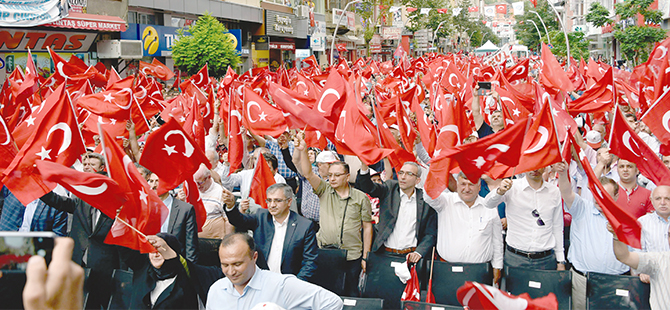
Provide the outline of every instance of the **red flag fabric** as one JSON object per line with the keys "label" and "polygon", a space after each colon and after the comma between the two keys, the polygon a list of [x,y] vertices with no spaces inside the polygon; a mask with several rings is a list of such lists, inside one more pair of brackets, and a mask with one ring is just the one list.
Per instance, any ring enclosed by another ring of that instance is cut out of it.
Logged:
{"label": "red flag fabric", "polygon": [[583,93],[581,97],[573,101],[568,103],[568,110],[574,117],[580,113],[590,113],[611,111],[614,104],[614,93],[613,84],[614,82],[612,68],[610,68],[601,79],[597,81],[597,83]]}
{"label": "red flag fabric", "polygon": [[336,44],[336,48],[338,51],[339,52],[345,52],[347,51],[346,44],[344,43],[338,43],[340,44]]}
{"label": "red flag fabric", "polygon": [[434,304],[435,302],[435,298],[432,292],[432,283],[433,279],[431,278],[430,278],[428,283],[426,295],[426,303],[430,303]]}
{"label": "red flag fabric", "polygon": [[266,204],[267,195],[266,191],[268,187],[276,183],[273,173],[267,162],[263,156],[258,156],[255,166],[251,184],[250,188],[252,189],[249,194],[249,197],[253,199],[255,203],[260,205],[267,210],[267,202]]}
{"label": "red flag fabric", "polygon": [[670,170],[665,166],[657,155],[630,127],[619,109],[617,109],[611,126],[609,146],[611,153],[616,155],[623,159],[630,161],[636,164],[640,172],[649,179],[656,185],[670,185]]}
{"label": "red flag fabric", "polygon": [[176,187],[185,180],[192,178],[193,174],[197,171],[201,163],[207,165],[211,170],[211,165],[204,153],[197,145],[193,138],[189,136],[173,117],[169,120],[157,130],[151,133],[146,140],[144,150],[138,163],[156,174],[160,179],[158,194],[163,194]]}
{"label": "red flag fabric", "polygon": [[567,74],[562,68],[546,44],[542,43],[541,53],[542,67],[541,65],[540,81],[544,86],[569,92],[574,90],[574,87]]}
{"label": "red flag fabric", "polygon": [[0,144],[0,176],[4,171],[10,164],[15,157],[18,151],[15,145],[11,135],[3,118],[0,116],[0,126],[1,124],[3,129],[0,133],[0,141],[3,141]]}
{"label": "red flag fabric", "polygon": [[174,81],[172,85],[172,88],[175,89],[179,89],[179,85],[181,84],[181,72],[178,70],[175,76],[176,76]]}
{"label": "red flag fabric", "polygon": [[533,122],[529,128],[524,140],[522,147],[523,151],[520,158],[519,163],[516,167],[516,173],[521,173],[542,168],[561,161],[562,159],[558,140],[551,112],[550,105],[548,102],[544,104],[542,109],[536,117],[534,117]]}
{"label": "red flag fabric", "polygon": [[505,73],[504,74],[506,78],[509,82],[513,82],[519,80],[526,79],[528,75],[529,59],[527,58],[520,61],[515,65],[509,69],[505,69]]}
{"label": "red flag fabric", "polygon": [[244,116],[245,127],[254,133],[261,136],[266,135],[277,137],[288,129],[285,118],[281,110],[276,107],[271,105],[248,87],[244,87]]}
{"label": "red flag fabric", "polygon": [[140,71],[146,75],[151,75],[156,77],[164,81],[170,80],[174,77],[174,73],[165,65],[159,61],[155,58],[153,58],[152,63],[147,63],[140,60]]}
{"label": "red flag fabric", "polygon": [[504,4],[498,4],[500,5],[496,5],[496,13],[502,14],[506,14],[507,12],[507,6]]}
{"label": "red flag fabric", "polygon": [[478,12],[479,10],[480,9],[476,6],[471,6],[469,7],[468,8],[468,12]]}
{"label": "red flag fabric", "polygon": [[87,110],[94,114],[104,116],[110,118],[123,119],[127,119],[130,112],[129,111],[133,103],[133,92],[131,88],[134,76],[130,76],[110,86],[109,90],[104,91],[80,97],[77,102],[78,106]]}
{"label": "red flag fabric", "polygon": [[605,190],[603,186],[594,172],[585,154],[574,140],[574,136],[570,136],[571,142],[578,154],[584,171],[588,179],[588,185],[595,201],[601,208],[607,219],[613,228],[619,240],[634,248],[641,249],[641,244],[640,240],[641,234],[641,225],[633,214],[628,211],[623,207],[617,204],[609,194]]}
{"label": "red flag fabric", "polygon": [[[641,118],[640,120],[645,123],[662,144],[668,144],[670,141],[670,92],[664,92],[651,106]],[[643,97],[642,91],[640,96]]]}
{"label": "red flag fabric", "polygon": [[185,83],[187,83],[192,80],[194,84],[200,88],[204,89],[209,83],[209,80],[208,67],[206,63],[205,66],[198,71],[198,73],[197,73],[190,78],[179,85],[180,88],[183,89],[186,87]]}
{"label": "red flag fabric", "polygon": [[270,93],[275,104],[281,108],[288,124],[293,129],[303,129],[308,125],[320,131],[330,133],[334,133],[335,129],[335,125],[329,120],[325,118],[320,114],[314,112],[311,108],[316,104],[316,100],[313,99],[274,83],[271,83],[269,87]]}
{"label": "red flag fabric", "polygon": [[183,184],[183,189],[186,196],[187,202],[194,206],[194,210],[196,214],[196,220],[198,228],[198,232],[202,232],[202,228],[207,218],[207,212],[205,208],[199,193],[197,185],[192,177],[187,178]]}
{"label": "red flag fabric", "polygon": [[[152,190],[128,156],[109,134],[103,128],[100,137],[104,148],[103,154],[109,176],[117,182],[128,198],[128,200],[121,209],[105,240],[105,243],[118,245],[138,250],[142,253],[155,252],[155,248],[143,237],[137,231],[147,235],[154,235],[159,232],[163,222],[167,219],[168,209],[156,193]],[[134,229],[127,226],[131,225]]]}
{"label": "red flag fabric", "polygon": [[537,7],[537,0],[530,0],[530,2],[534,5],[532,6]]}
{"label": "red flag fabric", "polygon": [[240,112],[242,111],[241,104],[237,93],[234,90],[231,94],[231,103],[228,118],[228,137],[229,141],[228,148],[228,160],[230,165],[229,174],[231,174],[242,166],[243,154],[246,152],[243,140],[242,123],[242,116]]}
{"label": "red flag fabric", "polygon": [[29,127],[33,130],[31,135],[8,167],[4,172],[4,177],[2,181],[24,206],[55,188],[54,183],[45,184],[40,177],[34,170],[34,164],[37,159],[47,160],[69,166],[73,164],[80,154],[84,153],[85,149],[69,97],[64,92],[63,83],[31,116],[36,115],[33,126]]}
{"label": "red flag fabric", "polygon": [[461,305],[470,309],[480,309],[495,310],[516,309],[539,310],[558,310],[558,301],[554,293],[550,293],[546,296],[534,299],[531,299],[527,292],[517,296],[515,296],[488,285],[482,284],[476,282],[466,281],[464,285],[457,290],[457,297]]}
{"label": "red flag fabric", "polygon": [[35,162],[37,169],[44,180],[60,184],[77,197],[86,202],[111,218],[116,217],[117,211],[128,199],[125,194],[116,181],[106,176],[96,173],[80,172],[57,163],[41,160]]}
{"label": "red flag fabric", "polygon": [[407,281],[405,289],[401,297],[401,301],[420,301],[420,287],[418,278],[416,270],[416,266],[413,266],[410,271],[411,278]]}

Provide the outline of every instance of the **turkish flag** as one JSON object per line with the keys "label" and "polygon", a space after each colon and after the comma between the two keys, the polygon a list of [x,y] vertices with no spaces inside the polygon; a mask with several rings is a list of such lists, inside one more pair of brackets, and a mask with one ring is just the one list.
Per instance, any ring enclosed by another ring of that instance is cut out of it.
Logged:
{"label": "turkish flag", "polygon": [[56,186],[52,183],[46,184],[34,170],[34,164],[37,159],[46,160],[59,163],[70,167],[85,149],[69,97],[64,92],[64,85],[62,84],[31,116],[37,116],[33,120],[35,126],[31,126],[32,133],[11,163],[4,172],[4,177],[2,181],[24,206],[49,192]]}
{"label": "turkish flag", "polygon": [[229,87],[233,81],[237,79],[238,76],[234,70],[229,66],[227,69],[226,75],[224,77],[221,81],[220,85],[220,89],[223,88]]}
{"label": "turkish flag", "polygon": [[211,165],[204,153],[197,145],[195,141],[187,134],[174,118],[169,120],[157,130],[151,133],[147,138],[142,156],[139,161],[139,164],[150,170],[160,177],[161,182],[158,191],[159,194],[163,194],[176,187],[185,180],[191,178],[201,165],[199,164],[204,164],[211,169]]}
{"label": "turkish flag", "polygon": [[316,112],[320,114],[334,123],[336,123],[342,109],[345,104],[347,94],[345,90],[345,86],[346,82],[338,72],[338,71],[331,68],[330,72],[324,85],[324,90],[313,109]]}
{"label": "turkish flag", "polygon": [[176,76],[174,81],[172,85],[172,89],[180,89],[179,86],[181,83],[181,73],[178,69],[177,72],[175,75]]}
{"label": "turkish flag", "polygon": [[110,86],[109,90],[104,91],[80,97],[77,102],[78,107],[84,108],[94,114],[104,116],[110,118],[123,119],[127,119],[130,112],[129,111],[133,103],[133,93],[132,89],[125,86],[131,86],[134,76],[130,76]]}
{"label": "turkish flag", "polygon": [[568,103],[568,110],[574,117],[580,113],[590,113],[611,111],[614,104],[614,89],[613,91],[614,83],[612,69],[611,67],[597,83],[583,93],[582,96],[573,101]]}
{"label": "turkish flag", "polygon": [[522,60],[512,67],[508,69],[505,69],[504,75],[506,79],[510,82],[514,82],[514,81],[526,79],[528,75],[529,59],[527,58]]}
{"label": "turkish flag", "polygon": [[418,278],[416,270],[416,266],[412,266],[410,271],[411,279],[407,280],[406,287],[401,297],[401,301],[420,301],[420,287]]}
{"label": "turkish flag", "polygon": [[240,112],[242,111],[242,103],[236,91],[231,91],[231,104],[228,117],[228,141],[229,139],[228,148],[228,161],[230,165],[229,171],[229,175],[233,173],[242,166],[243,155],[246,151],[243,139],[242,126],[242,117]]}
{"label": "turkish flag", "polygon": [[437,136],[435,131],[435,127],[429,120],[428,116],[420,105],[420,95],[423,95],[423,89],[417,84],[417,86],[408,92],[411,94],[410,106],[411,112],[415,113],[416,119],[416,127],[419,132],[419,134],[422,144],[429,154],[433,154],[437,140]]}
{"label": "turkish flag", "polygon": [[116,181],[106,176],[96,173],[81,172],[57,163],[41,160],[35,162],[37,169],[44,180],[60,184],[74,195],[102,212],[111,218],[116,217],[117,211],[128,199],[125,194]]}
{"label": "turkish flag", "polygon": [[550,104],[548,102],[543,104],[541,111],[534,117],[533,121],[528,130],[523,142],[521,155],[519,163],[516,167],[517,174],[542,168],[561,161],[561,155],[560,148],[551,112]]}
{"label": "turkish flag", "polygon": [[109,176],[117,182],[128,199],[121,209],[105,240],[105,243],[123,246],[145,253],[155,252],[154,248],[140,233],[147,235],[154,235],[159,232],[163,222],[167,219],[168,209],[158,196],[150,187],[137,169],[132,161],[109,133],[102,129],[101,136],[106,166]]}
{"label": "turkish flag", "polygon": [[469,7],[468,8],[468,12],[478,12],[479,10],[480,9],[476,6],[471,6]]}
{"label": "turkish flag", "polygon": [[38,77],[37,73],[31,52],[28,49],[28,54],[27,61],[25,69],[25,74],[22,82],[18,90],[17,94],[14,95],[15,102],[22,102],[35,93],[38,89],[38,83],[37,85]]}
{"label": "turkish flag", "polygon": [[[400,146],[386,123],[382,122],[378,122],[376,136],[378,137],[379,143],[382,148],[392,149],[393,151],[388,157],[392,167],[399,171],[403,164],[408,161],[416,162],[414,154],[407,151]],[[383,119],[379,109],[376,104],[373,110],[376,119]],[[398,100],[396,96],[392,99]]]}
{"label": "turkish flag", "polygon": [[244,115],[244,121],[245,127],[254,133],[261,136],[266,135],[277,137],[287,130],[288,128],[285,118],[280,109],[271,105],[262,98],[256,93],[248,87],[243,87],[244,97],[244,107],[243,111]]}
{"label": "turkish flag", "polygon": [[495,86],[495,91],[499,94],[500,102],[502,106],[502,111],[510,117],[512,124],[523,119],[527,118],[530,113],[526,108],[517,101],[517,97],[511,92],[505,89]]}
{"label": "turkish flag", "polygon": [[115,68],[112,67],[111,70],[107,70],[107,74],[106,75],[108,80],[107,81],[107,85],[106,83],[105,89],[108,89],[114,84],[122,79],[118,73]]}
{"label": "turkish flag", "polygon": [[413,149],[414,144],[417,137],[415,132],[415,128],[410,120],[408,114],[410,111],[409,102],[400,100],[400,96],[396,96],[396,110],[398,114],[397,119],[397,124],[399,129],[399,133],[405,149]]}
{"label": "turkish flag", "polygon": [[499,75],[500,86],[509,92],[510,94],[509,98],[513,100],[515,103],[519,103],[529,111],[534,111],[537,103],[536,99],[533,85],[527,84],[525,83],[514,86],[506,79],[504,75]]}
{"label": "turkish flag", "polygon": [[255,166],[251,184],[250,188],[252,189],[249,194],[249,197],[253,199],[255,203],[260,205],[267,210],[267,202],[266,204],[267,195],[266,191],[268,187],[276,183],[273,172],[272,171],[265,159],[264,156],[258,156]]}
{"label": "turkish flag", "polygon": [[56,85],[64,82],[67,77],[70,81],[74,80],[74,77],[78,77],[85,72],[89,68],[85,64],[80,67],[78,62],[73,64],[68,62],[63,58],[48,47],[47,48],[49,53],[55,69],[55,71],[52,76],[54,78]]}
{"label": "turkish flag", "polygon": [[[283,114],[287,123],[291,129],[302,129],[308,125],[320,131],[328,133],[334,134],[335,130],[335,125],[329,120],[325,118],[320,114],[310,108],[316,105],[316,100],[293,90],[284,87],[275,83],[271,83],[269,87],[270,93],[275,104],[283,110]],[[296,88],[301,88],[299,84]]]}
{"label": "turkish flag", "polygon": [[15,157],[18,151],[17,147],[15,145],[11,135],[3,118],[0,116],[0,126],[1,124],[3,129],[0,133],[0,141],[3,141],[0,144],[0,173],[1,175],[4,171],[10,164]]}
{"label": "turkish flag", "polygon": [[444,8],[440,9],[437,9],[437,12],[441,14],[444,14],[448,12],[448,9]]}
{"label": "turkish flag", "polygon": [[347,51],[346,44],[344,43],[338,43],[340,44],[336,44],[336,48],[338,51],[339,52],[345,52]]}
{"label": "turkish flag", "polygon": [[506,14],[507,12],[507,6],[504,4],[498,4],[500,5],[496,5],[496,13],[502,14]]}
{"label": "turkish flag", "polygon": [[185,132],[195,140],[197,147],[204,151],[205,149],[205,135],[204,122],[203,117],[200,111],[200,103],[193,97],[190,98],[190,103],[185,106],[184,113],[185,115],[183,127]]}
{"label": "turkish flag", "polygon": [[159,61],[155,58],[153,58],[152,63],[147,63],[140,60],[140,70],[143,74],[147,75],[151,75],[156,77],[164,81],[174,78],[174,73],[165,65]]}
{"label": "turkish flag", "polygon": [[435,298],[432,291],[432,283],[433,281],[432,276],[429,280],[427,287],[426,298],[426,303],[430,303],[435,304]]}
{"label": "turkish flag", "polygon": [[[668,144],[670,141],[670,92],[664,92],[651,106],[642,117],[640,120],[645,123],[662,144]],[[641,98],[643,93],[641,91]]]}
{"label": "turkish flag", "polygon": [[183,90],[188,82],[191,81],[197,86],[203,89],[209,84],[209,80],[208,67],[206,63],[205,66],[202,68],[194,75],[190,78],[179,85],[179,87]]}
{"label": "turkish flag", "polygon": [[630,127],[620,111],[617,109],[612,123],[610,135],[609,147],[611,153],[616,155],[623,159],[630,161],[636,164],[640,172],[649,179],[656,185],[670,185],[670,170],[665,166],[657,155]]}
{"label": "turkish flag", "polygon": [[541,65],[540,81],[544,86],[568,92],[575,90],[566,72],[562,68],[546,44],[542,43],[541,53],[542,67]]}
{"label": "turkish flag", "polygon": [[570,136],[571,142],[579,156],[583,169],[587,176],[588,180],[588,185],[595,201],[601,208],[607,219],[612,226],[619,240],[634,248],[641,249],[641,244],[640,240],[641,234],[641,226],[634,215],[621,206],[617,204],[609,194],[605,190],[603,186],[594,172],[585,154],[574,140],[574,136]]}
{"label": "turkish flag", "polygon": [[442,92],[442,88],[438,87],[437,95],[437,99],[435,102],[436,111],[441,111],[441,114],[435,114],[441,127],[437,136],[436,149],[434,156],[439,156],[440,152],[444,151],[452,147],[460,145],[464,139],[468,137],[472,133],[472,129],[466,113],[464,104],[452,97],[451,102],[447,102]]}
{"label": "turkish flag", "polygon": [[533,299],[526,293],[516,296],[510,294],[494,287],[476,282],[466,281],[464,285],[457,290],[457,298],[462,305],[469,309],[479,309],[496,310],[515,309],[538,310],[558,310],[558,303],[555,293],[550,293],[546,296]]}
{"label": "turkish flag", "polygon": [[186,196],[186,199],[189,204],[193,205],[196,216],[196,220],[198,228],[198,232],[202,232],[202,228],[207,219],[207,212],[202,201],[197,185],[192,176],[185,179],[183,185],[183,189]]}
{"label": "turkish flag", "polygon": [[466,79],[456,67],[453,62],[450,62],[446,69],[442,79],[440,85],[446,89],[448,93],[456,93],[460,92],[461,88],[466,85]]}
{"label": "turkish flag", "polygon": [[[460,168],[472,183],[477,182],[482,175],[491,169],[497,161],[510,167],[518,165],[521,154],[521,148],[524,141],[524,134],[528,120],[524,120],[513,125],[495,134],[488,136],[473,143],[457,146],[452,149],[445,152],[444,157],[450,157],[457,161]],[[436,157],[431,160],[431,163],[440,159],[440,157]]]}

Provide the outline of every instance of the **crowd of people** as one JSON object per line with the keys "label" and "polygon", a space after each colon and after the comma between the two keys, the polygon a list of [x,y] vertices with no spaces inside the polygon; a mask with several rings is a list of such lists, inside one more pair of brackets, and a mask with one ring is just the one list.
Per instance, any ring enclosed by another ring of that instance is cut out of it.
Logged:
{"label": "crowd of people", "polygon": [[[366,134],[379,137],[388,129],[397,148],[371,160],[370,153],[389,148],[378,145],[355,150],[357,135],[344,138],[343,127],[355,125],[336,123],[335,134],[322,143],[310,136],[309,129],[270,123],[274,135],[251,127],[240,131],[243,146],[233,145],[233,119],[246,118],[249,126],[268,115],[251,115],[252,102],[247,95],[238,97],[246,108],[235,111],[232,82],[215,83],[225,95],[212,98],[214,114],[201,150],[209,160],[191,174],[207,218],[199,224],[198,211],[183,185],[162,192],[164,177],[138,164],[149,137],[167,121],[165,112],[148,116],[146,133],[136,134],[134,120],[127,120],[125,150],[150,188],[167,208],[159,229],[142,237],[155,249],[151,254],[104,241],[115,232],[115,219],[61,186],[24,206],[5,185],[2,190],[0,231],[50,231],[73,240],[58,240],[47,276],[44,261],[30,260],[24,300],[26,309],[79,308],[83,293],[68,287],[83,285],[82,267],[88,269],[86,309],[106,309],[113,289],[112,274],[116,268],[133,271],[131,309],[250,309],[269,302],[285,309],[342,309],[342,298],[318,285],[332,280],[319,278],[320,269],[332,267],[318,264],[320,252],[344,250],[345,272],[342,296],[361,297],[361,279],[370,268],[369,255],[390,256],[424,268],[431,261],[490,264],[493,270],[492,284],[501,286],[505,266],[542,270],[571,270],[573,309],[586,309],[587,274],[639,275],[640,281],[651,284],[650,304],[654,310],[669,306],[670,182],[653,182],[650,175],[642,175],[636,163],[612,154],[606,141],[617,113],[621,113],[636,136],[643,140],[663,164],[662,169],[670,169],[670,156],[661,156],[663,144],[637,116],[629,101],[609,106],[606,112],[578,113],[576,127],[566,132],[572,137],[554,137],[569,148],[560,160],[521,172],[512,167],[503,177],[488,170],[476,177],[464,166],[440,172],[445,181],[437,195],[433,194],[437,162],[445,157],[435,145],[427,145],[418,123],[429,119],[425,124],[441,130],[434,135],[439,146],[446,132],[456,133],[455,149],[489,141],[517,125],[504,103],[513,85],[494,87],[492,93],[478,94],[478,85],[472,77],[460,88],[472,98],[461,103],[458,92],[444,95],[453,85],[451,76],[438,78],[440,70],[417,71],[408,83],[400,77],[389,92],[391,98],[411,88],[421,109],[413,112],[402,98],[390,114],[380,113],[380,94],[390,84],[378,82],[395,76],[390,69],[382,73],[373,70],[367,79],[343,86],[356,101],[361,123],[368,122],[379,132],[357,132],[363,140]],[[640,248],[630,248],[618,239],[618,226],[609,224],[611,213],[593,189],[596,184],[641,225]],[[98,148],[99,137],[72,167],[79,171],[108,175],[108,161]],[[218,263],[211,266],[199,264],[204,254],[200,246],[205,239],[218,239]],[[462,105],[466,128],[451,128],[443,121],[452,119],[445,105]],[[568,101],[587,96],[590,88],[585,85],[555,95]],[[320,109],[330,89],[340,96],[330,77],[312,85],[329,86],[313,109]],[[343,69],[360,78],[374,62],[365,63]],[[284,71],[287,85],[306,84],[295,73]],[[521,82],[539,88],[543,76],[527,76]],[[258,181],[260,165],[268,167],[273,180]],[[474,163],[479,168],[493,156],[483,151]],[[464,55],[444,57],[450,67]],[[164,99],[168,103],[182,93],[175,89]],[[276,108],[278,98],[261,91]],[[541,115],[544,104],[535,102],[535,115]],[[395,68],[408,68],[408,59],[401,59]],[[265,75],[281,84],[281,77]],[[349,120],[344,112],[334,118]],[[62,287],[55,286],[53,278],[64,283]],[[341,71],[342,64],[331,71]]]}

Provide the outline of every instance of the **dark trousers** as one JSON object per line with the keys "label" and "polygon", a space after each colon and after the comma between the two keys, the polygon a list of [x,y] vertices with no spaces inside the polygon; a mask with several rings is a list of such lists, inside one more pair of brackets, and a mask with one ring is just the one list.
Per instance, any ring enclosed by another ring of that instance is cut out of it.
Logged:
{"label": "dark trousers", "polygon": [[362,271],[361,264],[361,258],[349,261],[346,262],[346,271],[344,293],[345,291],[345,296],[354,297],[360,297],[360,294],[358,286],[360,277],[361,269]]}

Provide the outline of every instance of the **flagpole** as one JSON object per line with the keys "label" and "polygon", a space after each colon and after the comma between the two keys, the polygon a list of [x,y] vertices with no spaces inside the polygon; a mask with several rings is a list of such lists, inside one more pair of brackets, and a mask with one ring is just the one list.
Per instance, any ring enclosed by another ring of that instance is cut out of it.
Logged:
{"label": "flagpole", "polygon": [[616,104],[615,106],[615,112],[614,116],[612,120],[612,123],[610,127],[610,133],[608,141],[608,146],[611,145],[612,138],[613,134],[613,130],[615,122],[617,117],[616,113],[620,112],[617,109]]}
{"label": "flagpole", "polygon": [[117,215],[115,218],[115,220],[117,220],[122,223],[126,225],[126,226],[130,228],[138,234],[146,239],[147,239],[147,236],[136,228],[124,220],[122,219]]}
{"label": "flagpole", "polygon": [[[429,283],[432,283],[433,273],[433,269],[435,258],[435,247],[433,247],[432,252],[431,261],[431,265],[429,279]],[[432,295],[433,295],[432,292],[428,292]]]}
{"label": "flagpole", "polygon": [[[77,125],[77,130],[79,134],[80,138],[82,142],[84,141],[82,132],[81,131],[80,125],[77,119],[78,115],[77,117],[76,111],[71,100],[71,98],[68,90],[65,90],[66,94],[69,104],[70,107],[73,112],[75,122]],[[89,118],[90,116],[90,111],[89,113]]]}
{"label": "flagpole", "polygon": [[[140,111],[140,113],[145,121],[149,129],[149,131],[151,131],[151,127],[139,103],[136,99],[134,95],[132,95],[132,99],[136,102],[136,104],[138,107]],[[132,110],[131,108],[130,119],[132,122]]]}

